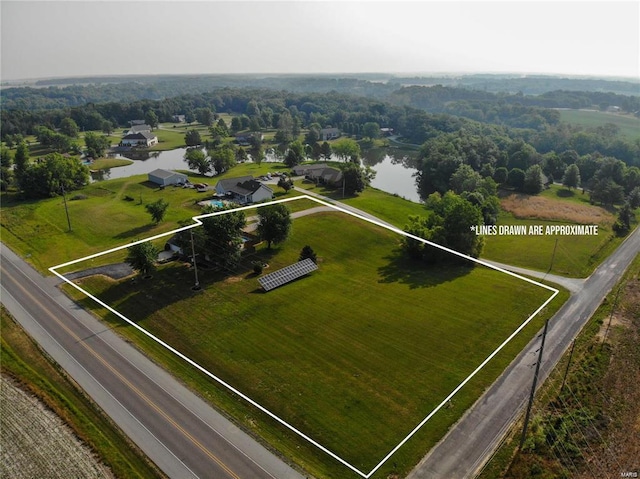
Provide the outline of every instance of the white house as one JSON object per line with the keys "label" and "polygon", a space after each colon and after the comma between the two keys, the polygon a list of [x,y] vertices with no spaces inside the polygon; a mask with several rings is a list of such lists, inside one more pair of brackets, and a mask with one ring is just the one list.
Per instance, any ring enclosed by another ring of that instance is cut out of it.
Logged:
{"label": "white house", "polygon": [[337,128],[325,128],[320,130],[320,140],[323,141],[331,140],[340,137],[341,133],[339,129]]}
{"label": "white house", "polygon": [[187,174],[180,173],[173,171],[161,169],[156,169],[148,174],[148,180],[161,186],[166,186],[176,184],[182,184],[187,183],[188,179]]}
{"label": "white house", "polygon": [[217,195],[230,197],[233,201],[240,204],[257,203],[265,200],[269,200],[273,198],[273,190],[267,186],[250,176],[232,178],[219,180],[215,187]]}
{"label": "white house", "polygon": [[143,131],[136,133],[130,133],[124,136],[120,142],[120,146],[136,146],[149,147],[154,145],[158,143],[157,136],[150,132]]}

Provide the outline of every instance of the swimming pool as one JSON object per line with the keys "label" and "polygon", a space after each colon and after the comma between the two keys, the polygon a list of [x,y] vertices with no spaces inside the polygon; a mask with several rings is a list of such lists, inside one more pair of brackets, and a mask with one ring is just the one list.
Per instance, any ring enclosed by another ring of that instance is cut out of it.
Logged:
{"label": "swimming pool", "polygon": [[211,200],[207,200],[199,201],[198,204],[199,205],[203,207],[209,206],[213,206],[217,208],[223,208],[226,206],[226,202],[222,200],[214,199],[209,199]]}

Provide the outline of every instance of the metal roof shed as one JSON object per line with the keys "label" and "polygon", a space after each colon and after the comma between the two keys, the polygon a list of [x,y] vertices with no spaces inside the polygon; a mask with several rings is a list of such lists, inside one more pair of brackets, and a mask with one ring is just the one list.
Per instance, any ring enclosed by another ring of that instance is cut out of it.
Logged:
{"label": "metal roof shed", "polygon": [[165,186],[175,184],[181,184],[186,183],[188,179],[187,175],[173,171],[161,169],[156,169],[148,174],[148,180],[161,186]]}

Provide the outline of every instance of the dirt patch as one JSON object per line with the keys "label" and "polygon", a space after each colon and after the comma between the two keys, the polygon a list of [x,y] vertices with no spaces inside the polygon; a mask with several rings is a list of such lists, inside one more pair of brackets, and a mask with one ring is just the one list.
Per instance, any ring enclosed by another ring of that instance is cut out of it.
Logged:
{"label": "dirt patch", "polygon": [[603,208],[596,206],[582,205],[564,201],[560,201],[538,196],[533,196],[518,194],[511,194],[501,200],[501,205],[503,209],[511,213],[517,218],[532,218],[544,220],[567,221],[584,224],[612,224],[614,220],[614,216]]}
{"label": "dirt patch", "polygon": [[39,400],[20,389],[4,376],[0,376],[0,422],[2,433],[2,446],[0,454],[0,477],[9,477],[17,479],[40,478],[60,479],[74,477],[92,479],[110,479],[114,477],[110,470],[96,459],[89,448],[78,440],[69,427],[55,414],[44,406]]}
{"label": "dirt patch", "polygon": [[600,341],[604,339],[606,334],[607,338],[611,332],[611,329],[618,326],[628,328],[632,325],[630,319],[622,315],[614,314],[605,320],[596,335]]}
{"label": "dirt patch", "polygon": [[237,283],[243,280],[244,278],[241,276],[233,276],[225,278],[224,282],[227,283]]}

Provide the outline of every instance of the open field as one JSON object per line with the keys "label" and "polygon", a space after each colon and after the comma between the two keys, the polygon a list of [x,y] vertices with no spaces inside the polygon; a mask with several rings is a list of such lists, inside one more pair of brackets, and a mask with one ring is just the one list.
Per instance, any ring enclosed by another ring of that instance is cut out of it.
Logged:
{"label": "open field", "polygon": [[485,245],[482,256],[497,261],[547,272],[551,266],[551,273],[572,277],[587,277],[603,259],[611,253],[623,239],[613,233],[612,226],[615,221],[615,215],[610,210],[590,204],[581,191],[570,191],[555,185],[540,195],[532,196],[514,193],[501,199],[502,210],[498,219],[498,225],[563,225],[567,224],[598,225],[598,236],[500,236],[485,236]]}
{"label": "open field", "polygon": [[114,477],[107,467],[97,461],[91,450],[75,437],[72,430],[66,426],[64,422],[34,397],[23,391],[10,380],[1,375],[0,380],[0,423],[2,430],[2,446],[0,465],[0,476],[16,479],[28,479],[34,477],[63,478],[72,477],[82,477],[88,479],[108,479]]}
{"label": "open field", "polygon": [[[553,236],[549,235],[539,236],[509,236],[505,235],[485,236],[485,244],[482,256],[488,259],[541,271],[548,271],[551,265],[550,273],[571,277],[587,277],[603,259],[607,257],[620,243],[622,239],[615,236],[612,231],[610,226],[599,226],[598,236]],[[511,213],[504,212],[499,215],[498,225],[556,225],[573,224],[566,221],[556,221],[514,217]]]}
{"label": "open field", "polygon": [[[615,216],[609,211],[601,207],[570,200],[564,201],[553,198],[553,190],[550,195],[533,196],[522,194],[512,194],[501,199],[501,205],[502,209],[518,218],[525,218],[555,221],[565,221],[584,224],[596,224],[609,227],[615,222]],[[556,190],[556,194],[564,190]]]}
{"label": "open field", "polygon": [[590,128],[602,126],[608,123],[612,123],[618,127],[621,136],[632,141],[640,138],[640,119],[630,116],[592,110],[560,110],[560,119],[565,122]]}
{"label": "open field", "polygon": [[[266,294],[262,293],[248,263],[226,278],[212,271],[201,272],[202,293],[192,293],[193,273],[180,264],[168,264],[156,272],[152,280],[115,282],[99,276],[80,280],[84,288],[249,396],[361,470],[368,472],[549,296],[549,291],[488,268],[460,266],[417,268],[397,252],[398,234],[340,213],[323,213],[295,219],[292,236],[282,247],[272,250],[260,249],[258,255],[270,265],[266,273],[295,262],[302,246],[310,243],[318,254],[320,271]],[[106,318],[186,380],[288,456],[296,457],[307,470],[320,477],[358,477],[348,470],[225,391],[109,313]],[[395,472],[405,473],[495,378],[539,326],[542,320],[562,303],[559,299],[499,354],[373,477],[384,477]]]}
{"label": "open field", "polygon": [[[25,332],[14,321],[4,307],[0,307],[0,314],[2,333],[2,375],[7,377],[44,403],[48,414],[56,413],[59,419],[72,429],[72,435],[82,440],[85,446],[90,444],[92,459],[97,455],[103,463],[108,465],[115,476],[121,478],[143,478],[147,479],[164,477],[112,423],[109,419],[99,412],[88,398],[66,378],[57,365],[51,363]],[[38,449],[37,454],[29,458],[24,471],[29,476],[19,476],[20,471],[6,471],[13,463],[3,457],[0,473],[1,477],[111,477],[110,475],[100,476],[90,476],[91,470],[85,470],[83,474],[63,469],[65,464],[72,465],[70,458],[80,451],[64,450],[59,443],[55,445],[43,440],[47,433],[61,435],[64,428],[57,426],[39,432],[33,444],[22,443],[21,454],[27,454],[30,448]],[[12,408],[15,402],[2,400],[2,407],[8,409],[3,411],[2,418],[15,418],[18,411]],[[3,427],[3,455],[11,450],[7,428]],[[47,453],[67,459],[36,464],[36,460],[45,461]],[[52,468],[57,461],[59,468],[58,472]],[[105,467],[94,466],[96,472]],[[18,416],[25,416],[26,412],[22,411]],[[4,383],[2,389],[4,394],[6,389]],[[36,466],[41,466],[40,471],[36,470]],[[46,448],[54,445],[54,450]]]}

